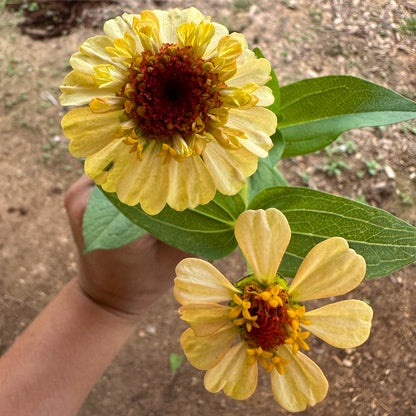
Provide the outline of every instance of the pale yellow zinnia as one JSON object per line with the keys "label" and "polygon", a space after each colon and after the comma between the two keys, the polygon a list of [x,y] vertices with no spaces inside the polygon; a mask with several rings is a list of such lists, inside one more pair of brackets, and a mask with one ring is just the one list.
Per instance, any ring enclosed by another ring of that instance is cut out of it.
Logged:
{"label": "pale yellow zinnia", "polygon": [[345,300],[326,305],[308,312],[301,302],[316,299],[345,294],[357,286],[365,277],[366,265],[364,259],[348,246],[343,238],[334,237],[321,242],[307,254],[289,287],[277,271],[291,237],[290,227],[284,215],[275,208],[266,210],[246,211],[241,214],[235,224],[235,235],[239,245],[254,273],[232,285],[213,265],[200,259],[191,258],[181,261],[177,266],[174,292],[178,301],[183,305],[180,309],[181,317],[192,326],[182,334],[181,343],[188,360],[198,369],[207,370],[204,381],[206,388],[212,392],[224,391],[228,395],[236,399],[247,399],[254,391],[257,384],[258,362],[270,373],[273,395],[282,407],[292,412],[302,411],[309,405],[314,405],[326,396],[328,385],[326,378],[318,366],[298,349],[309,349],[306,339],[311,332],[333,346],[347,348],[359,346],[369,337],[373,309],[364,302],[357,300]]}
{"label": "pale yellow zinnia", "polygon": [[256,170],[258,157],[266,157],[272,145],[270,137],[275,131],[277,123],[275,114],[264,107],[274,102],[272,91],[264,85],[269,81],[271,68],[267,59],[258,59],[248,47],[243,35],[236,33],[229,34],[225,26],[212,22],[195,8],[184,9],[143,11],[140,15],[126,14],[106,22],[104,26],[105,35],[89,38],[71,58],[72,71],[65,78],[62,87],[61,104],[67,106],[88,106],[71,110],[62,120],[63,131],[70,140],[70,152],[77,157],[86,157],[85,172],[107,192],[116,192],[120,200],[129,205],[141,204],[142,209],[153,215],[161,211],[166,203],[176,210],[196,207],[212,200],[217,190],[226,195],[236,194]]}

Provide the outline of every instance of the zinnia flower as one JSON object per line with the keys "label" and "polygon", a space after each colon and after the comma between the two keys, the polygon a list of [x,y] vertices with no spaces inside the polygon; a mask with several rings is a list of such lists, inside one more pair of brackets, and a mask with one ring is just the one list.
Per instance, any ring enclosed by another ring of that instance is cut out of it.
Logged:
{"label": "zinnia flower", "polygon": [[330,238],[318,244],[307,254],[290,286],[277,272],[280,263],[291,237],[290,227],[284,215],[276,209],[244,211],[235,223],[235,235],[241,249],[254,273],[233,285],[212,265],[200,259],[192,258],[182,260],[177,266],[174,292],[177,300],[183,305],[179,310],[183,318],[191,327],[182,334],[181,343],[188,360],[198,369],[207,370],[204,381],[205,387],[211,392],[223,391],[234,399],[246,399],[253,393],[257,385],[258,363],[270,373],[273,395],[282,407],[292,412],[304,410],[307,405],[314,405],[326,396],[328,385],[326,378],[318,366],[298,349],[310,350],[306,340],[311,332],[333,346],[350,349],[361,344],[369,337],[372,315],[372,310],[365,302],[357,300],[344,300],[309,311],[300,302],[344,294],[356,287],[364,278],[366,267],[364,259],[348,246],[343,238]]}
{"label": "zinnia flower", "polygon": [[106,22],[104,28],[105,36],[95,36],[84,42],[70,60],[73,70],[65,78],[62,87],[61,104],[67,106],[89,106],[71,110],[62,120],[63,131],[71,141],[69,148],[75,157],[86,157],[85,172],[107,192],[116,192],[120,200],[129,205],[141,204],[142,209],[152,215],[161,211],[167,202],[176,211],[207,203],[213,199],[217,190],[226,195],[236,194],[244,185],[247,177],[256,171],[258,157],[266,157],[272,145],[270,137],[275,131],[277,123],[275,114],[263,107],[271,105],[274,100],[272,92],[265,84],[269,81],[271,68],[267,59],[258,59],[248,47],[243,35],[229,32],[223,25],[213,23],[195,8],[167,10],[143,11],[140,15],[126,14]]}

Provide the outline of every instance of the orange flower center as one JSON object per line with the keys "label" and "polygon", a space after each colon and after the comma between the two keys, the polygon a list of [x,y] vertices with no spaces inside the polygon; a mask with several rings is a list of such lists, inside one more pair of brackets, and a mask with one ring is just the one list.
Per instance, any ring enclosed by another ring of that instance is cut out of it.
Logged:
{"label": "orange flower center", "polygon": [[143,130],[147,138],[156,140],[160,142],[167,142],[175,133],[185,138],[196,133],[203,133],[210,119],[209,110],[221,107],[222,103],[218,89],[222,85],[212,63],[194,56],[191,45],[181,48],[172,44],[164,44],[158,53],[153,55],[150,51],[144,51],[139,58],[135,60],[129,69],[129,81],[122,91],[126,99],[124,106],[125,113],[136,121],[137,127]]}

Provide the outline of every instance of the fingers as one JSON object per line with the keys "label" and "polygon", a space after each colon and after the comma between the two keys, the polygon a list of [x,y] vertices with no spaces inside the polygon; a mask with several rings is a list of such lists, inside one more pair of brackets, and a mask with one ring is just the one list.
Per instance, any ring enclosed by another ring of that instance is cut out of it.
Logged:
{"label": "fingers", "polygon": [[82,251],[84,243],[83,242],[82,226],[83,216],[92,190],[94,186],[94,182],[86,175],[84,174],[68,189],[64,196],[64,204],[75,241],[79,249]]}

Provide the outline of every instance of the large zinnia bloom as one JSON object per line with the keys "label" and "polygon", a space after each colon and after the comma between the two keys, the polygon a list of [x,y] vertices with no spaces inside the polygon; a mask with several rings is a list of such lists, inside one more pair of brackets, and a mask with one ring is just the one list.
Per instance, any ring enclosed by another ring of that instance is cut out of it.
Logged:
{"label": "large zinnia bloom", "polygon": [[348,247],[348,243],[342,238],[330,238],[318,244],[307,254],[290,286],[277,272],[278,268],[291,236],[290,227],[284,215],[276,209],[248,211],[241,214],[236,223],[235,234],[240,247],[254,273],[233,285],[212,265],[200,259],[192,258],[181,261],[176,268],[175,297],[183,305],[180,310],[182,318],[192,326],[182,334],[181,343],[188,359],[198,369],[207,370],[204,382],[207,389],[212,392],[224,391],[228,395],[236,399],[247,399],[256,389],[259,362],[270,374],[274,398],[286,409],[293,412],[304,410],[307,405],[314,405],[325,397],[328,387],[327,380],[318,366],[298,349],[309,349],[306,339],[311,332],[333,346],[350,349],[361,344],[369,337],[372,315],[372,309],[364,302],[357,300],[346,300],[333,303],[308,312],[301,302],[344,294],[356,287],[364,278],[366,267],[364,259]]}
{"label": "large zinnia bloom", "polygon": [[237,193],[256,169],[258,157],[266,157],[272,145],[270,137],[275,131],[277,122],[276,116],[264,107],[274,102],[272,91],[264,85],[270,80],[270,63],[265,59],[258,59],[248,48],[243,34],[231,33],[222,25],[212,22],[195,8],[184,9],[144,11],[139,15],[126,14],[106,22],[104,26],[105,35],[89,38],[71,58],[72,71],[64,79],[60,101],[64,106],[89,106],[71,110],[62,120],[63,131],[71,141],[69,148],[75,157],[86,157],[85,168],[87,174],[107,192],[116,192],[120,200],[129,205],[140,204],[146,212],[153,215],[161,211],[166,203],[176,210],[182,210],[210,202],[217,190],[229,196]]}

